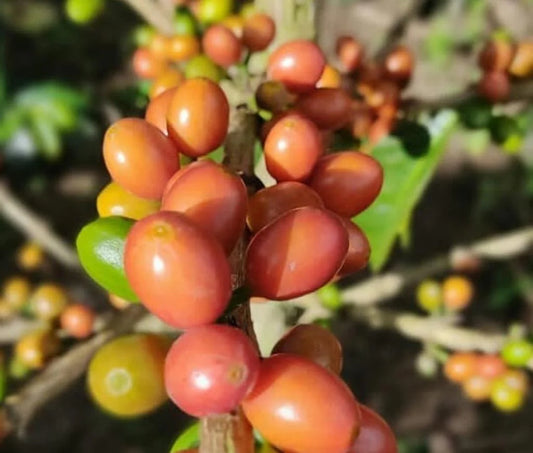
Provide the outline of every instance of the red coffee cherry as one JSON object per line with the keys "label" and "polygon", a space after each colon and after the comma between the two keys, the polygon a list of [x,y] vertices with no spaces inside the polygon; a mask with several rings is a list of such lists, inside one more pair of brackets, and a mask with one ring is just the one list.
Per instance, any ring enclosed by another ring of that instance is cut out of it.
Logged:
{"label": "red coffee cherry", "polygon": [[174,211],[183,213],[206,231],[212,234],[221,244],[227,253],[231,252],[245,228],[247,205],[247,193],[246,188],[240,177],[234,174],[223,166],[208,160],[192,163],[178,172],[171,180],[163,197],[161,210]]}
{"label": "red coffee cherry", "polygon": [[113,180],[130,192],[142,198],[155,199],[160,198],[167,182],[179,167],[178,153],[172,142],[158,129],[144,120],[135,118],[125,118],[114,123],[106,132],[103,145],[103,153],[106,166]]}
{"label": "red coffee cherry", "polygon": [[300,93],[312,90],[320,78],[326,63],[325,58],[321,50],[315,43],[305,40],[296,40],[285,43],[278,48],[269,56],[267,72],[270,79],[278,80],[285,84],[289,90]]}
{"label": "red coffee cherry", "polygon": [[510,65],[514,55],[514,47],[509,41],[502,39],[493,39],[485,44],[479,55],[478,63],[481,69],[485,72],[494,72],[492,71],[501,72],[506,71]]}
{"label": "red coffee cherry", "polygon": [[359,406],[361,413],[361,424],[359,434],[353,445],[347,453],[398,453],[397,442],[394,434],[390,427],[382,417],[371,409],[364,405],[360,404]]}
{"label": "red coffee cherry", "polygon": [[145,48],[139,48],[134,53],[132,61],[133,70],[138,77],[148,79],[152,79],[158,76],[167,66],[164,60],[156,56],[149,50]]}
{"label": "red coffee cherry", "polygon": [[255,296],[260,296],[275,300],[285,300],[311,292],[321,287],[333,277],[343,264],[348,248],[348,236],[346,230],[340,221],[334,214],[313,207],[305,207],[290,211],[260,230],[253,238],[248,247],[246,259],[246,271],[248,282]]}
{"label": "red coffee cherry", "polygon": [[364,50],[361,44],[351,36],[342,36],[337,39],[336,48],[336,53],[341,63],[344,70],[348,72],[352,72],[358,69],[362,62],[364,55]]}
{"label": "red coffee cherry", "polygon": [[272,354],[285,353],[293,354],[304,357],[336,374],[340,374],[343,360],[342,353],[342,348],[336,337],[328,330],[316,324],[304,324],[295,326],[291,329],[277,342],[272,351]]}
{"label": "red coffee cherry", "polygon": [[345,453],[351,445],[360,425],[360,413],[355,399],[350,390],[339,377],[322,367],[304,358],[289,354],[277,354],[261,362],[258,379],[252,391],[243,401],[242,407],[246,416],[251,423],[265,438],[271,444],[285,451],[313,453]]}
{"label": "red coffee cherry", "polygon": [[276,31],[275,23],[271,17],[265,14],[259,13],[246,18],[244,24],[242,40],[244,45],[252,52],[262,51],[268,47],[274,38]]}
{"label": "red coffee cherry", "polygon": [[153,313],[172,326],[185,329],[214,322],[222,313],[226,307],[231,295],[231,274],[229,265],[221,246],[214,238],[181,213],[162,211],[138,221],[129,232],[125,246],[124,262],[127,278],[133,289],[145,306]]}
{"label": "red coffee cherry", "polygon": [[352,108],[352,99],[343,89],[337,88],[323,88],[316,89],[307,94],[301,96],[295,105],[295,109],[315,123],[320,129],[333,130],[339,129],[349,121]]}
{"label": "red coffee cherry", "polygon": [[483,74],[478,86],[478,93],[492,103],[496,103],[504,101],[509,97],[510,89],[510,85],[509,76],[504,72],[488,72]]}
{"label": "red coffee cherry", "polygon": [[466,353],[458,352],[451,355],[447,360],[444,367],[444,374],[451,382],[461,383],[465,381],[476,374],[476,370],[478,357],[475,353]]}
{"label": "red coffee cherry", "polygon": [[364,232],[355,224],[348,219],[340,217],[348,233],[349,241],[349,248],[343,265],[338,274],[340,276],[345,276],[356,272],[366,267],[370,257],[370,245]]}
{"label": "red coffee cherry", "polygon": [[306,206],[320,208],[324,207],[322,200],[314,190],[302,183],[289,181],[277,184],[273,186],[260,190],[249,199],[247,222],[249,227],[252,232],[256,232],[290,210]]}
{"label": "red coffee cherry", "polygon": [[167,115],[171,101],[178,87],[174,87],[167,90],[150,100],[145,113],[145,120],[160,130],[166,135],[168,135],[167,126]]}
{"label": "red coffee cherry", "polygon": [[278,120],[267,135],[264,147],[265,160],[268,172],[278,181],[304,181],[310,176],[317,161],[323,151],[322,139],[319,131],[313,122],[297,114],[290,114]]}
{"label": "red coffee cherry", "polygon": [[344,217],[352,217],[366,209],[377,197],[381,189],[383,181],[383,169],[377,160],[363,153],[350,151],[345,151],[324,156],[317,163],[310,180],[310,185],[321,197],[326,207]]}
{"label": "red coffee cherry", "polygon": [[477,362],[477,375],[491,379],[498,377],[507,371],[507,366],[501,357],[497,355],[486,354],[478,357]]}
{"label": "red coffee cherry", "polygon": [[402,86],[406,85],[410,80],[414,67],[415,59],[411,51],[406,46],[399,46],[386,56],[384,63],[384,68],[386,73],[389,78],[397,82]]}
{"label": "red coffee cherry", "polygon": [[63,312],[60,319],[61,327],[71,335],[76,338],[82,339],[90,336],[93,330],[93,326],[95,317],[93,310],[82,304],[73,304],[68,306]]}
{"label": "red coffee cherry", "polygon": [[188,80],[179,87],[172,98],[167,115],[167,120],[169,135],[178,147],[179,151],[191,157],[197,157],[207,154],[220,146],[225,141],[229,122],[229,105],[224,93],[217,84],[207,79],[197,78]]}
{"label": "red coffee cherry", "polygon": [[226,68],[239,62],[242,54],[242,45],[238,38],[233,34],[231,30],[222,25],[213,25],[207,29],[202,38],[202,45],[205,53],[212,61],[221,66]]}
{"label": "red coffee cherry", "polygon": [[170,397],[178,407],[188,414],[197,417],[229,412],[235,409],[249,392],[257,378],[260,363],[258,353],[251,341],[242,330],[225,325],[209,325],[191,329],[179,337],[172,346],[167,356],[165,366],[165,386]]}

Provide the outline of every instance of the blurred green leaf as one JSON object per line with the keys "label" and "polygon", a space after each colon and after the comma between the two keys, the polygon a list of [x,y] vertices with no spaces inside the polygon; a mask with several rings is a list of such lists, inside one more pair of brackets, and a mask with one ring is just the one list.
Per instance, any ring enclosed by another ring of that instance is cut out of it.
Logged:
{"label": "blurred green leaf", "polygon": [[195,423],[181,433],[175,441],[170,449],[170,453],[173,453],[192,448],[198,446],[199,442],[200,430],[200,426],[199,422],[195,422]]}
{"label": "blurred green leaf", "polygon": [[451,111],[442,111],[426,124],[431,137],[431,145],[428,152],[423,156],[418,157],[410,155],[402,146],[399,141],[391,138],[385,140],[374,149],[373,155],[383,166],[385,175],[383,188],[377,199],[368,210],[355,218],[356,223],[365,231],[370,242],[372,251],[370,261],[371,268],[376,271],[382,268],[386,261],[398,236],[403,235],[405,242],[407,223],[425,188],[429,182],[440,160],[449,137],[457,121],[457,114]]}
{"label": "blurred green leaf", "polygon": [[61,152],[61,139],[59,130],[53,122],[46,116],[38,113],[31,116],[31,132],[40,151],[50,160],[56,160],[59,156]]}

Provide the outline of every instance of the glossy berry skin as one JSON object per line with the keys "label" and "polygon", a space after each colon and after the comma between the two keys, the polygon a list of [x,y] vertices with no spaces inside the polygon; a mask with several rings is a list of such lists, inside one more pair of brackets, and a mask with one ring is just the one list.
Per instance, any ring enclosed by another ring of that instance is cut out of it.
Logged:
{"label": "glossy berry skin", "polygon": [[256,232],[270,223],[283,214],[293,209],[307,206],[310,207],[323,208],[324,205],[321,199],[315,191],[303,183],[289,181],[277,184],[260,190],[250,197],[248,204],[248,211],[247,222],[249,227],[252,232]]}
{"label": "glossy berry skin", "polygon": [[205,53],[211,60],[220,66],[226,68],[238,63],[240,61],[242,52],[242,45],[238,38],[233,33],[231,30],[222,25],[213,25],[207,29],[202,38],[202,46]]}
{"label": "glossy berry skin", "polygon": [[509,97],[510,89],[510,85],[509,76],[504,72],[498,72],[495,71],[484,73],[478,85],[478,93],[483,97],[492,103],[496,103],[504,101]]}
{"label": "glossy berry skin", "polygon": [[167,58],[170,42],[170,37],[156,32],[152,38],[149,43],[147,48],[154,56],[163,60]]}
{"label": "glossy berry skin", "polygon": [[227,253],[231,252],[245,228],[247,205],[247,192],[244,184],[240,177],[228,170],[224,166],[208,160],[192,163],[178,172],[169,183],[162,200],[162,210],[181,212],[216,238],[221,244]]}
{"label": "glossy berry skin", "polygon": [[119,216],[138,220],[158,211],[160,207],[160,202],[155,200],[150,200],[138,197],[127,191],[114,182],[110,182],[100,193],[97,198],[97,209],[99,217]]}
{"label": "glossy berry skin", "polygon": [[371,251],[368,239],[363,231],[355,224],[346,218],[340,217],[340,218],[348,233],[349,243],[348,251],[343,265],[338,273],[340,277],[355,273],[366,267],[370,258]]}
{"label": "glossy berry skin", "polygon": [[514,50],[513,46],[509,41],[502,39],[493,39],[485,44],[479,55],[478,61],[479,67],[485,72],[500,71],[506,71],[510,65],[514,55]]}
{"label": "glossy berry skin", "polygon": [[503,378],[497,378],[492,385],[490,397],[492,404],[499,410],[503,412],[513,412],[519,410],[523,405],[525,401],[525,393],[522,391],[509,385]]}
{"label": "glossy berry skin", "polygon": [[171,101],[178,87],[174,87],[167,90],[150,100],[145,112],[145,120],[157,128],[166,135],[168,135],[167,126],[167,120],[166,118]]}
{"label": "glossy berry skin", "polygon": [[187,79],[190,79],[202,77],[217,83],[221,80],[224,74],[224,70],[216,64],[204,54],[200,54],[190,59],[185,66],[185,74]]}
{"label": "glossy berry skin", "polygon": [[200,53],[200,43],[197,37],[193,35],[176,35],[171,38],[168,46],[167,53],[168,59],[174,62],[181,62],[186,61]]}
{"label": "glossy berry skin", "polygon": [[38,287],[31,296],[30,301],[31,312],[38,318],[43,320],[50,321],[59,317],[67,305],[68,303],[68,297],[64,290],[60,286],[53,284],[45,283]]}
{"label": "glossy berry skin", "polygon": [[358,69],[363,59],[364,53],[362,45],[352,37],[348,36],[342,36],[337,39],[336,48],[336,54],[342,65],[342,68],[347,72],[352,72]]}
{"label": "glossy berry skin", "polygon": [[9,307],[16,310],[21,309],[28,300],[30,295],[31,287],[30,282],[26,278],[20,277],[12,277],[5,282],[2,289],[2,298]]}
{"label": "glossy berry skin", "polygon": [[191,329],[178,338],[169,351],[165,365],[165,386],[170,397],[179,408],[191,416],[200,417],[233,411],[249,392],[257,378],[260,363],[258,353],[251,341],[243,331],[226,325],[209,325]]}
{"label": "glossy berry skin", "polygon": [[243,30],[242,43],[252,52],[256,52],[261,51],[267,48],[274,38],[276,31],[276,26],[274,20],[268,15],[261,13],[256,13],[245,19]]}
{"label": "glossy berry skin", "polygon": [[341,345],[335,336],[327,329],[316,324],[302,324],[296,326],[291,329],[277,342],[272,351],[272,354],[287,353],[304,357],[336,374],[341,374],[343,358]]}
{"label": "glossy berry skin", "polygon": [[342,84],[342,78],[338,70],[332,66],[326,63],[322,74],[316,85],[317,88],[340,88]]}
{"label": "glossy berry skin", "polygon": [[199,2],[198,17],[201,22],[206,23],[212,23],[219,22],[229,15],[233,8],[234,0],[200,0]]}
{"label": "glossy berry skin", "polygon": [[132,62],[133,70],[138,77],[148,79],[152,79],[158,76],[166,67],[166,63],[161,59],[152,54],[147,48],[139,48],[134,53]]}
{"label": "glossy berry skin", "polygon": [[93,328],[95,317],[93,310],[82,304],[72,304],[65,309],[61,315],[60,322],[62,328],[75,338],[82,339],[91,335]]}
{"label": "glossy berry skin", "polygon": [[411,51],[406,46],[399,46],[387,55],[384,62],[384,67],[387,77],[400,83],[400,85],[405,85],[411,77],[414,66],[414,57]]}
{"label": "glossy berry skin", "polygon": [[108,413],[120,417],[134,417],[143,415],[151,412],[164,403],[167,398],[164,386],[164,360],[170,342],[165,338],[147,334],[134,334],[115,339],[100,348],[93,357],[89,365],[87,377],[88,388],[92,397],[99,406]]}
{"label": "glossy berry skin", "polygon": [[246,268],[247,280],[254,295],[268,298],[272,300],[285,300],[311,292],[319,288],[332,279],[343,263],[348,249],[348,235],[345,228],[335,215],[321,209],[305,207],[289,211],[258,232],[249,244],[246,257]]}
{"label": "glossy berry skin", "polygon": [[446,362],[444,368],[444,374],[451,382],[461,383],[465,381],[476,374],[477,359],[477,355],[472,353],[463,353],[459,352],[451,355]]}
{"label": "glossy berry skin", "polygon": [[497,355],[486,354],[478,357],[477,362],[477,374],[480,376],[485,377],[489,379],[493,379],[502,375],[507,371],[507,367],[501,357]]}
{"label": "glossy berry skin", "polygon": [[304,181],[309,177],[323,150],[321,135],[317,127],[309,120],[297,114],[290,114],[280,119],[272,128],[268,134],[264,146],[264,153],[267,170],[278,182],[289,181]]}
{"label": "glossy berry skin", "polygon": [[501,355],[506,364],[513,367],[523,367],[527,366],[529,362],[533,359],[533,344],[524,339],[517,339],[515,340],[511,340],[506,343],[501,351]]}
{"label": "glossy berry skin", "polygon": [[154,81],[151,86],[149,96],[151,100],[168,90],[174,88],[178,87],[184,80],[184,75],[178,70],[170,68],[160,74]]}
{"label": "glossy berry skin", "polygon": [[141,301],[150,311],[173,327],[185,329],[213,322],[220,316],[226,307],[231,295],[231,277],[229,265],[222,248],[214,238],[181,213],[163,211],[140,220],[131,229],[126,241],[124,259],[125,269],[128,280]]}
{"label": "glossy berry skin", "polygon": [[349,121],[352,108],[352,99],[343,89],[337,88],[320,88],[301,96],[295,106],[296,110],[300,112],[316,124],[320,129],[331,130],[335,130],[339,129]]}
{"label": "glossy berry skin", "polygon": [[247,418],[269,443],[284,451],[315,453],[345,453],[351,445],[360,425],[360,413],[355,399],[349,389],[339,377],[322,367],[305,358],[290,354],[277,354],[262,361],[257,382],[253,390],[243,402],[242,407]]}
{"label": "glossy berry skin", "polygon": [[135,118],[125,118],[114,123],[107,131],[104,138],[103,149],[105,164],[113,180],[128,191],[141,198],[156,199],[160,198],[166,184],[179,167],[178,153],[172,142],[158,129],[144,120]]}
{"label": "glossy berry skin", "polygon": [[171,101],[167,115],[168,132],[180,152],[190,157],[198,157],[204,155],[217,148],[224,142],[227,133],[229,121],[229,105],[224,93],[218,85],[207,79],[200,78],[188,80],[178,88]]}
{"label": "glossy berry skin", "polygon": [[373,158],[360,152],[347,151],[332,154],[322,157],[318,162],[309,181],[310,186],[321,196],[327,208],[344,217],[352,217],[366,209],[377,197],[383,184],[383,170],[379,162]]}
{"label": "glossy berry skin", "polygon": [[57,353],[60,347],[60,342],[54,331],[49,330],[38,330],[27,334],[21,337],[16,343],[14,352],[16,360],[28,368],[35,370],[43,367],[48,359]]}
{"label": "glossy berry skin", "polygon": [[442,285],[438,282],[434,280],[425,280],[417,287],[416,294],[417,302],[421,309],[430,313],[435,312],[441,309],[443,303],[442,298]]}
{"label": "glossy berry skin", "polygon": [[361,414],[361,424],[359,434],[353,445],[347,453],[398,453],[396,437],[388,424],[381,416],[371,409],[364,405],[360,404],[359,407]]}
{"label": "glossy berry skin", "polygon": [[274,51],[270,56],[268,61],[267,74],[270,79],[281,81],[290,91],[301,93],[309,91],[313,89],[320,78],[324,69],[326,63],[324,55],[318,46],[314,42],[303,40],[295,40],[283,44]]}
{"label": "glossy berry skin", "polygon": [[486,377],[478,375],[474,375],[462,382],[462,387],[465,394],[468,398],[474,401],[478,402],[485,401],[490,399],[492,384],[492,380]]}
{"label": "glossy berry skin", "polygon": [[442,296],[445,307],[450,310],[462,310],[471,303],[474,291],[472,283],[467,278],[460,276],[452,276],[444,280],[442,287]]}

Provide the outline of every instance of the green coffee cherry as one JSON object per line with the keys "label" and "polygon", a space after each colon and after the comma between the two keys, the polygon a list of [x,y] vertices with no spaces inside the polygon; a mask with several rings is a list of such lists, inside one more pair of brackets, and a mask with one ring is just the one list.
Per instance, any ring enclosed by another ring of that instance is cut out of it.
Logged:
{"label": "green coffee cherry", "polygon": [[103,10],[105,6],[105,0],[67,0],[65,4],[65,11],[70,20],[78,24],[85,24],[96,18]]}

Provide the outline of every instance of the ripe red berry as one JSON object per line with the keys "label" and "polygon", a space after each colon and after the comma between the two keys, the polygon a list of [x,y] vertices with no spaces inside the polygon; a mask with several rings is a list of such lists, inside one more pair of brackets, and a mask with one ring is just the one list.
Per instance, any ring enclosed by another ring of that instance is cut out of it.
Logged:
{"label": "ripe red berry", "polygon": [[167,115],[167,120],[169,135],[178,147],[179,151],[191,157],[198,157],[206,154],[220,146],[225,141],[229,122],[229,105],[224,93],[217,84],[207,79],[198,78],[188,80],[179,87],[172,98]]}
{"label": "ripe red berry", "polygon": [[251,341],[241,330],[225,325],[209,325],[192,329],[180,336],[172,346],[167,356],[165,366],[165,386],[170,397],[178,407],[190,415],[197,417],[229,412],[235,409],[249,392],[256,381],[260,363],[258,353]]}
{"label": "ripe red berry", "polygon": [[309,120],[297,114],[290,114],[280,119],[271,129],[266,138],[264,149],[265,160],[268,172],[278,181],[303,181],[309,177],[316,163],[323,151],[322,139],[318,128]]}
{"label": "ripe red berry", "polygon": [[234,65],[240,61],[242,52],[242,47],[241,43],[231,30],[222,25],[213,25],[207,29],[202,38],[202,44],[205,54],[214,62],[220,66],[227,67]]}
{"label": "ripe red berry", "polygon": [[231,275],[228,262],[221,246],[214,238],[181,213],[163,211],[141,219],[131,228],[126,241],[124,257],[125,271],[130,284],[145,306],[164,321],[177,328],[188,328],[213,322],[220,316],[226,307],[231,295]]}
{"label": "ripe red berry", "polygon": [[414,56],[408,48],[404,46],[399,46],[386,56],[384,63],[384,68],[388,77],[393,80],[399,82],[402,86],[408,83],[412,74],[414,66]]}
{"label": "ripe red berry", "polygon": [[178,172],[169,183],[162,200],[161,210],[181,212],[216,238],[221,244],[227,253],[231,252],[245,227],[247,204],[247,193],[245,185],[239,177],[221,165],[211,161],[206,160],[192,163]]}
{"label": "ripe red berry", "polygon": [[178,87],[174,87],[167,90],[150,100],[145,113],[145,120],[157,128],[166,135],[168,135],[167,126],[167,115],[171,101]]}
{"label": "ripe red berry", "polygon": [[337,88],[323,88],[316,89],[307,94],[301,96],[295,106],[296,110],[300,112],[316,124],[321,129],[337,130],[343,126],[350,120],[350,116],[352,109],[352,99],[343,89]]}
{"label": "ripe red berry", "polygon": [[276,31],[275,23],[271,17],[265,14],[259,13],[246,18],[244,24],[242,40],[244,45],[251,51],[254,52],[260,51],[266,49],[272,41],[275,35]]}
{"label": "ripe red berry", "polygon": [[337,39],[336,48],[336,53],[341,63],[344,70],[348,72],[353,72],[359,67],[363,59],[364,53],[362,45],[352,37],[348,36],[342,36]]}
{"label": "ripe red berry", "polygon": [[255,296],[267,297],[273,300],[284,300],[306,294],[319,288],[332,279],[343,263],[348,249],[348,233],[336,215],[323,210],[310,207],[305,207],[290,211],[281,216],[257,233],[249,244],[246,259],[246,271],[248,282]]}
{"label": "ripe red berry", "polygon": [[93,311],[88,307],[82,304],[73,304],[68,306],[63,312],[60,317],[61,327],[74,337],[82,339],[91,335],[93,328],[94,320],[95,316]]}
{"label": "ripe red berry", "polygon": [[283,82],[289,90],[300,93],[312,90],[320,78],[326,63],[325,58],[321,50],[315,43],[305,40],[294,40],[286,43],[277,48],[269,57],[267,70],[269,78]]}
{"label": "ripe red berry", "polygon": [[451,382],[461,383],[476,374],[477,362],[478,356],[473,353],[466,353],[458,352],[451,355],[447,360],[444,367],[444,374]]}
{"label": "ripe red berry", "polygon": [[161,197],[166,184],[179,167],[178,153],[172,142],[158,129],[144,120],[135,118],[125,118],[114,123],[107,131],[104,138],[103,149],[105,164],[114,181],[127,190],[142,198],[156,199]]}
{"label": "ripe red berry", "polygon": [[501,375],[507,371],[507,367],[505,363],[501,357],[497,355],[486,354],[478,357],[477,362],[477,374],[483,377],[491,379],[495,378]]}
{"label": "ripe red berry", "polygon": [[369,242],[364,232],[355,224],[348,219],[342,217],[341,219],[348,233],[349,243],[348,251],[343,265],[338,274],[340,276],[345,276],[356,272],[364,268],[368,263],[371,251]]}
{"label": "ripe red berry", "polygon": [[380,192],[383,181],[383,170],[379,162],[373,158],[360,152],[347,151],[332,154],[322,157],[317,163],[310,180],[310,185],[322,198],[326,207],[342,216],[351,217],[363,211],[373,202]]}
{"label": "ripe red berry", "polygon": [[510,41],[502,39],[493,39],[485,44],[479,55],[478,63],[481,69],[485,72],[490,72],[495,71],[499,72],[506,71],[511,63],[514,55],[514,48]]}
{"label": "ripe red berry", "polygon": [[257,382],[252,391],[243,401],[242,407],[246,416],[253,426],[274,446],[285,451],[312,453],[345,453],[351,445],[360,425],[360,413],[355,399],[348,387],[333,373],[307,359],[290,354],[277,354],[262,361]]}
{"label": "ripe red berry", "polygon": [[359,434],[357,438],[348,453],[398,453],[396,438],[390,427],[382,417],[371,409],[364,405],[360,404],[359,406],[361,413],[361,424]]}
{"label": "ripe red berry", "polygon": [[132,62],[133,70],[138,77],[148,79],[152,79],[158,76],[167,66],[163,59],[156,56],[149,50],[145,48],[139,48],[134,53]]}
{"label": "ripe red berry", "polygon": [[508,98],[510,91],[510,83],[508,74],[504,72],[488,72],[483,74],[478,86],[478,90],[479,94],[491,102],[496,103],[504,101]]}

